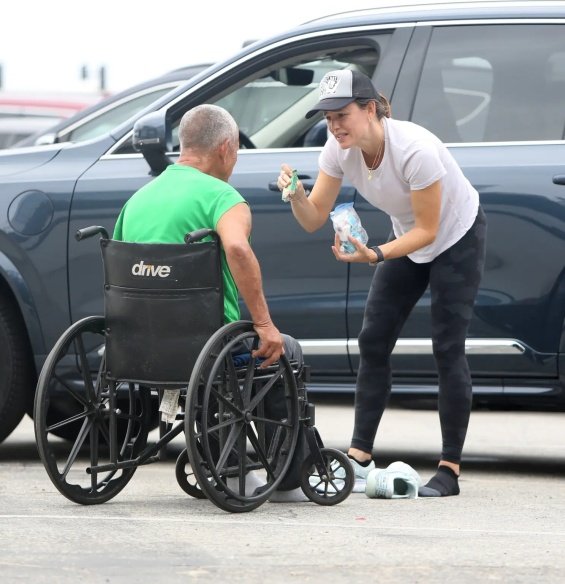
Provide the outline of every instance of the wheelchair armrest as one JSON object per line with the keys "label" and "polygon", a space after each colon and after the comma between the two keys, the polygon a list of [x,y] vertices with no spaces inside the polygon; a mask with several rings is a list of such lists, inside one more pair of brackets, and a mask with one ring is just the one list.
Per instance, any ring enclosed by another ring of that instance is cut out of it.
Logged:
{"label": "wheelchair armrest", "polygon": [[104,227],[100,226],[91,226],[78,230],[75,234],[75,239],[78,241],[91,237],[100,233],[103,239],[110,239],[107,231]]}
{"label": "wheelchair armrest", "polygon": [[211,229],[203,228],[186,234],[184,239],[187,244],[202,240],[204,237],[211,236],[217,240],[218,236],[215,231]]}

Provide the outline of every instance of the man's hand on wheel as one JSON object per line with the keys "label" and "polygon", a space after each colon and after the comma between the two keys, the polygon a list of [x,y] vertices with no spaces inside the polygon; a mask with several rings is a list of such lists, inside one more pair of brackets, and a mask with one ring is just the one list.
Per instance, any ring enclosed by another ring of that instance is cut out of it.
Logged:
{"label": "man's hand on wheel", "polygon": [[252,352],[252,357],[259,358],[265,359],[259,367],[263,369],[271,365],[278,360],[281,355],[284,354],[284,345],[282,335],[271,321],[266,323],[254,323],[254,328],[258,335],[260,340],[258,349]]}

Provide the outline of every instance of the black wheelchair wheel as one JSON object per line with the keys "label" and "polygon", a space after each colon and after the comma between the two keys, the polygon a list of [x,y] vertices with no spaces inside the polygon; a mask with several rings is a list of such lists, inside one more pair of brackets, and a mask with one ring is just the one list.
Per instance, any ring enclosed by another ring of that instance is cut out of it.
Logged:
{"label": "black wheelchair wheel", "polygon": [[[104,319],[100,317],[87,317],[70,326],[57,342],[48,356],[39,376],[34,405],[34,423],[36,440],[40,457],[53,484],[67,499],[83,505],[103,503],[121,491],[135,472],[135,467],[90,470],[93,468],[134,458],[146,444],[151,420],[151,399],[149,390],[130,383],[117,384],[111,397],[110,388],[105,379],[104,336]],[[115,400],[116,428],[112,431],[110,421],[110,399]],[[56,434],[62,434],[70,439],[62,440]],[[115,452],[115,460],[111,459],[111,450]],[[115,434],[115,443],[110,437]]]}
{"label": "black wheelchair wheel", "polygon": [[185,448],[180,454],[177,459],[175,467],[175,473],[177,481],[183,491],[192,497],[199,499],[206,499],[206,495],[204,494],[197,481],[188,456],[187,450]]}
{"label": "black wheelchair wheel", "polygon": [[[229,512],[245,512],[253,510],[265,502],[277,487],[288,470],[297,443],[299,428],[298,397],[295,375],[289,362],[284,356],[274,365],[260,370],[258,361],[251,356],[249,347],[257,346],[258,338],[250,322],[239,321],[224,326],[209,339],[197,360],[189,382],[185,420],[185,434],[189,459],[198,482],[207,497],[220,508]],[[243,346],[248,350],[234,360],[234,356]]]}
{"label": "black wheelchair wheel", "polygon": [[320,505],[332,506],[339,503],[346,499],[352,491],[355,480],[354,470],[347,456],[339,450],[330,448],[322,448],[320,452],[323,460],[324,469],[320,471],[314,462],[314,458],[311,453],[303,464],[303,469],[301,485],[302,490],[311,501]]}

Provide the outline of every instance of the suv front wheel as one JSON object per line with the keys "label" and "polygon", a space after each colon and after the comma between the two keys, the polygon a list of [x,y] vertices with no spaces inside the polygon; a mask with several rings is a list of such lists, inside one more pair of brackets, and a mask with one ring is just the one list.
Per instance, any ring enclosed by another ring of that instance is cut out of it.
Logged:
{"label": "suv front wheel", "polygon": [[24,414],[32,393],[34,374],[29,348],[15,304],[7,298],[0,296],[0,443],[18,426]]}

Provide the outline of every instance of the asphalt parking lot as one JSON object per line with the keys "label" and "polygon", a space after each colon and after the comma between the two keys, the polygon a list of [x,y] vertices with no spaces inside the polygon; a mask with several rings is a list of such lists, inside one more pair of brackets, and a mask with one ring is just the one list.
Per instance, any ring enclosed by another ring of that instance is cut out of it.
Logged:
{"label": "asphalt parking lot", "polygon": [[[460,496],[442,499],[376,500],[355,493],[339,506],[322,508],[312,503],[267,503],[249,514],[229,515],[208,502],[192,499],[183,493],[174,479],[174,461],[183,444],[180,438],[171,445],[170,460],[139,469],[122,493],[102,506],[79,507],[62,497],[50,482],[36,452],[31,421],[27,418],[0,448],[0,571],[2,583],[23,582],[246,582],[363,582],[369,579],[400,582],[564,582],[565,573],[565,413],[491,412],[473,412],[466,448]],[[413,465],[425,480],[432,474],[439,440],[439,425],[435,411],[390,408],[385,414],[378,439],[380,466],[399,459]],[[327,446],[346,449],[353,419],[350,402],[317,398],[317,426]]]}

